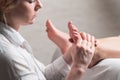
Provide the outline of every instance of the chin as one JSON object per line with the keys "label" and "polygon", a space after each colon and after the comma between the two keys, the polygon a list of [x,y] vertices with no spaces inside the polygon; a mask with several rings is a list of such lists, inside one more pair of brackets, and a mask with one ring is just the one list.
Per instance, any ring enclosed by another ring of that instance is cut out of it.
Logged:
{"label": "chin", "polygon": [[31,20],[26,23],[30,24],[33,24],[34,22],[34,20]]}
{"label": "chin", "polygon": [[29,22],[29,24],[33,24],[35,22]]}
{"label": "chin", "polygon": [[24,25],[29,25],[33,24],[35,20],[34,19],[30,20],[31,19],[27,20],[24,22]]}
{"label": "chin", "polygon": [[33,24],[35,20],[36,19],[33,19],[29,21],[29,24]]}
{"label": "chin", "polygon": [[28,21],[30,22],[23,23],[22,25],[30,25],[34,23],[35,22],[30,21],[32,22]]}

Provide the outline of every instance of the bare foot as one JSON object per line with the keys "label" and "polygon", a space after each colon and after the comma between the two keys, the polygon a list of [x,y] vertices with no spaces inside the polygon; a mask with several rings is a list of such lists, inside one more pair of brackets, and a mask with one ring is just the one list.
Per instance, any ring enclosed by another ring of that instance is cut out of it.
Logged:
{"label": "bare foot", "polygon": [[54,27],[54,26],[50,20],[47,20],[46,23],[46,28],[48,29],[46,29],[49,39],[53,41],[61,50],[63,54],[66,52],[71,45],[71,43],[69,41],[70,36],[67,34],[61,31]]}

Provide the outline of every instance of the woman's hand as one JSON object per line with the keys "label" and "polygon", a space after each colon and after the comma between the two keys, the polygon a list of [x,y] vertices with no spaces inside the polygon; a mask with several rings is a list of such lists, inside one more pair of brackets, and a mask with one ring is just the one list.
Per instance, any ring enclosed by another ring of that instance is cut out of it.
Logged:
{"label": "woman's hand", "polygon": [[[72,64],[71,62],[72,66],[71,64],[71,70],[68,76],[67,75],[67,80],[79,80],[82,75],[86,70],[88,67],[88,66],[90,63],[94,54],[95,48],[94,44],[95,40],[93,36],[87,35],[85,32],[84,35],[80,35],[76,27],[70,22],[68,25],[70,33],[70,36],[72,40],[72,46],[71,46],[66,54],[70,54],[71,56]],[[84,39],[82,38],[83,36],[84,38]]]}

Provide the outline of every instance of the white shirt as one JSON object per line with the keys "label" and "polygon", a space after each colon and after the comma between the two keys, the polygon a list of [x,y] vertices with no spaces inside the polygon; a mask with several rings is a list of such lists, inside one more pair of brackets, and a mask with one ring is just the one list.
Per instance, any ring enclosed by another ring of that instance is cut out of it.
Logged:
{"label": "white shirt", "polygon": [[98,64],[90,69],[87,70],[85,74],[84,74],[80,80],[120,80],[120,58],[108,58],[110,59],[106,59],[102,61]]}
{"label": "white shirt", "polygon": [[67,75],[69,71],[69,67],[67,63],[64,61],[63,57],[60,57],[52,63],[47,66],[45,66],[41,63],[27,50],[21,47],[22,44],[25,40],[18,32],[8,26],[6,26],[2,23],[0,21],[0,54],[4,54],[8,56],[12,59],[15,64],[15,66],[19,72],[20,75],[22,80],[60,80],[65,76]]}

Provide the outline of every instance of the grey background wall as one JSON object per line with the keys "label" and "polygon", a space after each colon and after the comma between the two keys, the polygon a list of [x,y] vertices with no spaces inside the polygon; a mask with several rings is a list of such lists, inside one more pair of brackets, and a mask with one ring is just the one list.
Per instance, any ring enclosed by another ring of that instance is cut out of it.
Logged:
{"label": "grey background wall", "polygon": [[69,21],[73,21],[73,23],[77,26],[80,31],[84,31],[89,33],[95,35],[96,38],[100,38],[110,36],[116,36],[120,34],[120,0],[41,0],[42,4],[43,4],[43,8],[40,10],[35,22],[33,25],[23,26],[20,32],[29,42],[31,45],[32,46],[35,57],[45,64],[45,65],[49,63],[51,60],[53,54],[57,46],[48,39],[45,29],[46,29],[45,24],[45,23],[47,19],[51,19],[55,26],[59,29],[65,32],[68,32],[67,26],[67,22]]}

